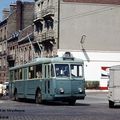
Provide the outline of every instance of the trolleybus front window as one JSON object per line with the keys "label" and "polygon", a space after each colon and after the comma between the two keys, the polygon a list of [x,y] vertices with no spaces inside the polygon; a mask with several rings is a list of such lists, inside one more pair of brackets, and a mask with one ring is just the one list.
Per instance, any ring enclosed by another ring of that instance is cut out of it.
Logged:
{"label": "trolleybus front window", "polygon": [[71,64],[71,76],[72,78],[76,77],[74,78],[83,77],[83,67],[81,65],[75,64]]}
{"label": "trolleybus front window", "polygon": [[68,64],[55,64],[55,67],[56,77],[70,77],[69,66]]}

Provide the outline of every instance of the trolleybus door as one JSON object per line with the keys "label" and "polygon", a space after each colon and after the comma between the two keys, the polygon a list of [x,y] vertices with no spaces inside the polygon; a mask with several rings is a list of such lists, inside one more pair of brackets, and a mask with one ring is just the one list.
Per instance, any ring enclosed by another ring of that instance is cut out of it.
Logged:
{"label": "trolleybus door", "polygon": [[27,91],[27,86],[25,85],[27,85],[28,73],[28,68],[24,68],[24,89],[23,87],[24,91],[24,97],[26,97]]}
{"label": "trolleybus door", "polygon": [[44,67],[44,79],[45,77],[44,84],[44,89],[45,95],[47,98],[49,93],[50,95],[50,65],[49,64],[45,64]]}

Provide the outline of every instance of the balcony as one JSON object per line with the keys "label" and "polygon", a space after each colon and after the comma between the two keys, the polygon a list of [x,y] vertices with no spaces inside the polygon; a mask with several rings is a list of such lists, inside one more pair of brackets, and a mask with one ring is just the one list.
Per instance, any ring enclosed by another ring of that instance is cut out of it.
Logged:
{"label": "balcony", "polygon": [[48,16],[54,16],[55,12],[55,10],[54,6],[50,5],[52,6],[48,6],[46,9],[42,10],[42,17],[44,18]]}
{"label": "balcony", "polygon": [[42,42],[48,40],[53,40],[54,38],[54,31],[53,30],[49,30],[43,33],[42,34]]}
{"label": "balcony", "polygon": [[39,11],[35,13],[34,16],[34,23],[40,21],[44,20],[43,19],[42,17],[42,13],[43,12]]}
{"label": "balcony", "polygon": [[40,33],[34,33],[34,40],[40,42],[42,41],[42,34]]}
{"label": "balcony", "polygon": [[15,54],[11,54],[7,56],[7,60],[10,61],[15,61]]}

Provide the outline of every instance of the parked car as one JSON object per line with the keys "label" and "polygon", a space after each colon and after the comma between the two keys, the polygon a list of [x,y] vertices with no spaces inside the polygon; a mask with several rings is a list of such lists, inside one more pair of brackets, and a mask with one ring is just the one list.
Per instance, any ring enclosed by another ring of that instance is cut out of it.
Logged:
{"label": "parked car", "polygon": [[4,82],[3,85],[2,89],[4,89],[2,91],[4,96],[8,95],[9,87],[9,82]]}
{"label": "parked car", "polygon": [[3,84],[0,84],[0,97],[3,96]]}

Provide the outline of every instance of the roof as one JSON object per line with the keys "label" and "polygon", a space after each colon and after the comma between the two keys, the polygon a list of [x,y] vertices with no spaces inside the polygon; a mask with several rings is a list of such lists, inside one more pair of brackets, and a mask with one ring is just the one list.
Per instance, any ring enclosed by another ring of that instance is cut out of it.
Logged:
{"label": "roof", "polygon": [[7,24],[7,18],[2,21],[0,21],[0,26]]}

